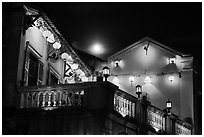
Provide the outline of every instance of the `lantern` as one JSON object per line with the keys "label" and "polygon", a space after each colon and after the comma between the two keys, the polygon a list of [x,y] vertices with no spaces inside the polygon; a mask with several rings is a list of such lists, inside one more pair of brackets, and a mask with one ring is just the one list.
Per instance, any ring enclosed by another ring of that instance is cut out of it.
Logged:
{"label": "lantern", "polygon": [[172,108],[172,104],[170,100],[169,99],[166,101],[166,105],[167,113],[170,113],[170,109]]}
{"label": "lantern", "polygon": [[53,48],[56,49],[60,49],[61,45],[59,42],[55,42],[53,45]]}
{"label": "lantern", "polygon": [[105,81],[107,81],[107,79],[110,75],[110,70],[106,65],[103,69],[103,76],[105,77]]}
{"label": "lantern", "polygon": [[132,86],[133,81],[134,83],[134,78],[135,77],[131,76],[130,75],[129,80],[131,84],[131,88]]}
{"label": "lantern", "polygon": [[169,81],[171,81],[171,82],[174,80],[174,76],[170,75],[172,76],[169,76]]}
{"label": "lantern", "polygon": [[138,96],[138,98],[140,98],[140,94],[142,94],[142,89],[141,85],[137,85],[136,88],[136,93]]}
{"label": "lantern", "polygon": [[118,67],[119,65],[119,61],[117,59],[115,62],[115,67]]}

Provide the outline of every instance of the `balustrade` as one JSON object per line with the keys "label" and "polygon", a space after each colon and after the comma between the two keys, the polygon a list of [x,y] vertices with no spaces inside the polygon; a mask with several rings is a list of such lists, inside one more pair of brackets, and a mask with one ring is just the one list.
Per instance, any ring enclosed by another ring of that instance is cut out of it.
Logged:
{"label": "balustrade", "polygon": [[[124,117],[128,115],[129,117],[133,117],[134,119],[135,115],[135,106],[136,102],[135,100],[137,99],[132,100],[134,99],[130,99],[134,97],[131,97],[131,95],[129,95],[120,90],[119,90],[115,92],[114,97],[114,110],[115,110],[119,113]],[[122,93],[124,94],[121,94]]]}
{"label": "balustrade", "polygon": [[147,111],[147,123],[153,127],[156,131],[163,130],[165,130],[165,116],[164,118],[165,113],[158,109],[152,106],[148,106]]}
{"label": "balustrade", "polygon": [[[23,87],[19,88],[19,91],[21,99],[20,104],[20,108],[39,108],[47,110],[48,109],[54,109],[60,107],[82,107],[84,103],[88,104],[92,103],[93,108],[96,108],[96,104],[105,100],[107,101],[104,104],[109,104],[105,107],[110,107],[111,110],[114,110],[120,114],[124,117],[128,116],[129,117],[134,119],[141,124],[147,124],[154,128],[156,132],[161,131],[167,131],[166,123],[167,125],[167,119],[171,121],[171,119],[167,113],[155,107],[150,104],[146,103],[143,99],[139,100],[135,97],[117,88],[111,88],[112,84],[108,83],[109,85],[105,85],[104,87],[108,88],[108,86],[112,90],[108,91],[103,89],[102,85],[107,83],[94,83],[90,84],[84,83],[76,85],[77,84],[62,85],[58,85],[54,87],[47,86],[29,87]],[[174,132],[169,134],[182,134],[187,135],[192,134],[192,126],[189,124],[176,118],[174,119],[177,122],[170,122],[172,124],[169,128],[175,128],[167,132]],[[94,102],[92,101],[95,97],[101,100],[98,102]],[[102,99],[101,99],[101,95],[107,95]],[[107,97],[111,100],[106,100]],[[108,97],[111,95],[112,99]],[[86,97],[86,99],[83,98]],[[102,105],[97,105],[100,106]]]}
{"label": "balustrade", "polygon": [[44,109],[51,107],[53,108],[63,106],[81,106],[81,97],[82,91],[85,92],[81,89],[71,89],[73,90],[65,89],[48,88],[46,89],[35,89],[35,90],[27,88],[27,90],[30,92],[21,92],[21,101],[20,108],[46,108]]}
{"label": "balustrade", "polygon": [[191,135],[191,126],[188,124],[184,122],[178,121],[175,123],[175,134],[178,135]]}

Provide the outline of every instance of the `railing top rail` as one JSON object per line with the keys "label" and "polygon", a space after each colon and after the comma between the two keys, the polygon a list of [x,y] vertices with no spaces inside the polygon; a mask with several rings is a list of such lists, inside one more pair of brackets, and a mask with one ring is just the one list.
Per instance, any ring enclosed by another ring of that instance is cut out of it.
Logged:
{"label": "railing top rail", "polygon": [[192,129],[194,127],[192,125],[185,121],[180,119],[177,119],[176,122],[177,123],[185,127]]}
{"label": "railing top rail", "polygon": [[90,88],[103,86],[108,84],[109,86],[114,87],[116,88],[117,87],[109,82],[86,82],[84,83],[79,83],[67,84],[51,85],[46,85],[30,86],[18,87],[18,91],[21,92],[37,92],[49,90],[68,90],[66,89],[73,90],[80,90]]}
{"label": "railing top rail", "polygon": [[115,93],[118,95],[123,97],[134,102],[137,102],[138,100],[136,97],[130,94],[129,94],[126,92],[120,89],[117,89]]}
{"label": "railing top rail", "polygon": [[164,111],[152,105],[149,105],[148,108],[148,110],[152,111],[161,115],[165,115],[168,114]]}

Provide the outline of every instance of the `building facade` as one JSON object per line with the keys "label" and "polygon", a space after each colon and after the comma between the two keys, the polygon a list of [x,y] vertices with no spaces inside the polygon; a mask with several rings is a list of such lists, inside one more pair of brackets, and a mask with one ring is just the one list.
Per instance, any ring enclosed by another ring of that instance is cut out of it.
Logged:
{"label": "building facade", "polygon": [[[67,42],[54,25],[44,13],[21,3],[3,3],[3,10],[3,74],[2,78],[3,82],[2,86],[3,112],[3,134],[197,134],[194,125],[195,123],[193,91],[193,70],[192,65],[193,57],[173,50],[149,38],[145,38],[110,57],[106,63],[101,60],[88,55],[86,57],[94,58],[90,61],[84,61],[83,54],[73,48],[71,44]],[[103,68],[107,65],[112,73],[108,73],[108,81],[104,81]],[[135,85],[141,85],[142,89],[141,99],[135,95]],[[166,110],[166,99],[170,99],[172,103],[171,113]]]}

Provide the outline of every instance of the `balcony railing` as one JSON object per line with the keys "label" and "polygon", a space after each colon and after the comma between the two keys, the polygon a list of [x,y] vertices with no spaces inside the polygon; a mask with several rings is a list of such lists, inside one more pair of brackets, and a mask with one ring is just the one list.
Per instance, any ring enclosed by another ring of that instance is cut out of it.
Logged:
{"label": "balcony railing", "polygon": [[[39,109],[50,110],[62,107],[85,107],[90,109],[94,109],[105,108],[109,110],[109,112],[114,111],[118,112],[120,114],[124,117],[128,116],[130,118],[135,119],[135,124],[148,125],[158,133],[161,131],[165,131],[168,134],[186,134],[184,135],[192,134],[192,126],[185,122],[174,117],[174,120],[172,121],[172,117],[170,118],[169,114],[153,106],[152,106],[150,102],[144,99],[139,100],[135,97],[121,90],[116,86],[108,82],[87,82],[89,83],[84,83],[64,85],[44,86],[25,87],[21,87],[18,89],[20,94],[20,108],[34,108]],[[168,123],[172,123],[169,127]],[[167,122],[171,120],[172,122]],[[170,127],[172,129],[167,129]]]}

